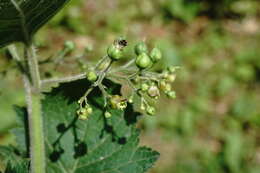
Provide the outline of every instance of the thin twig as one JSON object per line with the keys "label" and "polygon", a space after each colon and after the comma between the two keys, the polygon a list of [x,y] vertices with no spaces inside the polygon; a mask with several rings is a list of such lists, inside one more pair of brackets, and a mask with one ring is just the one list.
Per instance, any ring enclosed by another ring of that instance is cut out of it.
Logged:
{"label": "thin twig", "polygon": [[60,83],[70,82],[75,81],[77,80],[86,78],[86,73],[83,73],[79,74],[67,77],[61,78],[55,78],[42,80],[41,83],[42,87],[45,87],[51,84]]}

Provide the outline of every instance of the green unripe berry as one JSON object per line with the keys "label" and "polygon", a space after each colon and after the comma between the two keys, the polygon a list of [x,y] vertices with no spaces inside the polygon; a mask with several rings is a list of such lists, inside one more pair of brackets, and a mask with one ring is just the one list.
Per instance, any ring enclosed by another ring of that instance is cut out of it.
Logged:
{"label": "green unripe berry", "polygon": [[106,119],[107,118],[110,118],[112,115],[110,112],[106,111],[104,115]]}
{"label": "green unripe berry", "polygon": [[73,51],[75,49],[75,45],[74,42],[70,41],[66,41],[64,44],[64,48],[68,50],[69,51]]}
{"label": "green unripe berry", "polygon": [[147,114],[150,115],[154,115],[156,111],[154,107],[152,106],[148,106],[146,109]]}
{"label": "green unripe berry", "polygon": [[135,51],[136,55],[139,55],[143,53],[148,53],[148,48],[144,42],[142,42],[138,43],[135,47]]}
{"label": "green unripe berry", "polygon": [[143,91],[147,91],[149,89],[149,85],[145,83],[143,83],[142,82],[141,87],[140,89]]}
{"label": "green unripe berry", "polygon": [[112,45],[108,47],[107,52],[108,56],[113,60],[116,61],[122,58],[123,56],[122,50],[118,47],[116,45],[112,44]]}
{"label": "green unripe berry", "polygon": [[162,59],[162,54],[160,50],[160,49],[157,48],[153,48],[150,54],[150,56],[153,62],[157,62]]}
{"label": "green unripe berry", "polygon": [[95,82],[97,79],[98,78],[95,72],[93,71],[91,71],[87,73],[87,79],[91,82]]}
{"label": "green unripe berry", "polygon": [[160,92],[157,86],[153,85],[151,86],[150,86],[149,90],[147,92],[150,97],[154,98],[158,98],[160,96]]}
{"label": "green unripe berry", "polygon": [[176,94],[175,91],[170,91],[165,94],[171,99],[175,99],[176,98]]}
{"label": "green unripe berry", "polygon": [[143,69],[145,69],[151,66],[152,65],[152,61],[149,56],[145,53],[140,54],[138,57],[137,57],[135,62],[138,68]]}

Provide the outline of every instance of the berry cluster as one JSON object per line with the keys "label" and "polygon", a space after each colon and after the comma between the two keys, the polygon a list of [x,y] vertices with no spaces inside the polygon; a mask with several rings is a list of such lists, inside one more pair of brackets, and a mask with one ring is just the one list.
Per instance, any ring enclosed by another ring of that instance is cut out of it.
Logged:
{"label": "berry cluster", "polygon": [[[107,55],[102,58],[96,65],[95,67],[89,68],[86,76],[89,81],[93,83],[84,95],[78,102],[80,107],[77,113],[80,119],[84,120],[88,118],[93,111],[91,107],[88,103],[87,97],[95,87],[98,87],[102,93],[104,98],[104,106],[106,110],[113,109],[124,110],[127,106],[128,103],[132,104],[136,102],[140,104],[140,109],[145,112],[149,115],[154,115],[156,111],[155,107],[149,102],[156,100],[160,97],[161,93],[163,93],[173,100],[176,96],[175,93],[172,89],[172,84],[175,80],[176,76],[176,71],[177,67],[172,66],[160,73],[153,72],[150,70],[156,63],[162,59],[162,54],[160,50],[155,47],[150,52],[147,46],[144,42],[138,43],[135,47],[136,58],[124,65],[114,69],[111,69],[113,63],[125,57],[123,51],[127,44],[126,40],[122,39],[117,39],[113,44],[108,47],[107,51]],[[131,93],[129,96],[111,95],[107,92],[107,88],[101,83],[105,78],[122,84],[126,82],[131,89]],[[107,119],[113,115],[107,111],[103,114]]]}

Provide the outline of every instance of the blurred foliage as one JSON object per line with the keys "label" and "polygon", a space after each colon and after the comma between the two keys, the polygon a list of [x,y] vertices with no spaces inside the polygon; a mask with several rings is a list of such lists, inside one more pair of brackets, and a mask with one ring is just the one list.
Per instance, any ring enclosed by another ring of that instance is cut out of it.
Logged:
{"label": "blurred foliage", "polygon": [[[163,98],[158,108],[158,115],[154,118],[145,118],[139,126],[144,129],[142,143],[151,145],[161,153],[161,157],[151,173],[199,173],[203,172],[214,173],[258,173],[260,169],[260,58],[260,2],[256,0],[124,0],[97,1],[90,0],[73,1],[42,30],[38,33],[36,41],[39,46],[40,60],[50,57],[54,51],[62,48],[63,41],[69,39],[74,40],[80,52],[71,53],[57,69],[47,73],[53,67],[47,64],[41,66],[43,76],[49,76],[53,75],[64,76],[79,71],[73,58],[81,52],[87,50],[87,56],[82,59],[88,61],[95,61],[104,54],[107,45],[118,36],[125,36],[129,42],[129,48],[125,53],[131,55],[130,49],[139,38],[146,40],[152,46],[156,45],[162,49],[165,59],[154,69],[160,71],[163,67],[171,65],[181,65],[175,88],[178,97],[173,102]],[[23,104],[21,88],[11,60],[2,58],[4,53],[3,49],[0,54],[0,94],[0,114],[1,118],[0,127],[1,135],[14,125],[13,114],[10,109],[12,104]],[[6,69],[12,69],[7,72],[3,72]]]}

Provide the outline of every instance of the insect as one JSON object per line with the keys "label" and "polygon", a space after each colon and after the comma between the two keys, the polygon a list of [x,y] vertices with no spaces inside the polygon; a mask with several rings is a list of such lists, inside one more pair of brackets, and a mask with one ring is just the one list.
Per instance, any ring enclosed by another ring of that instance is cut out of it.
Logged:
{"label": "insect", "polygon": [[115,40],[114,45],[119,45],[117,46],[121,49],[127,46],[128,43],[125,39],[121,38],[117,38],[119,39]]}

